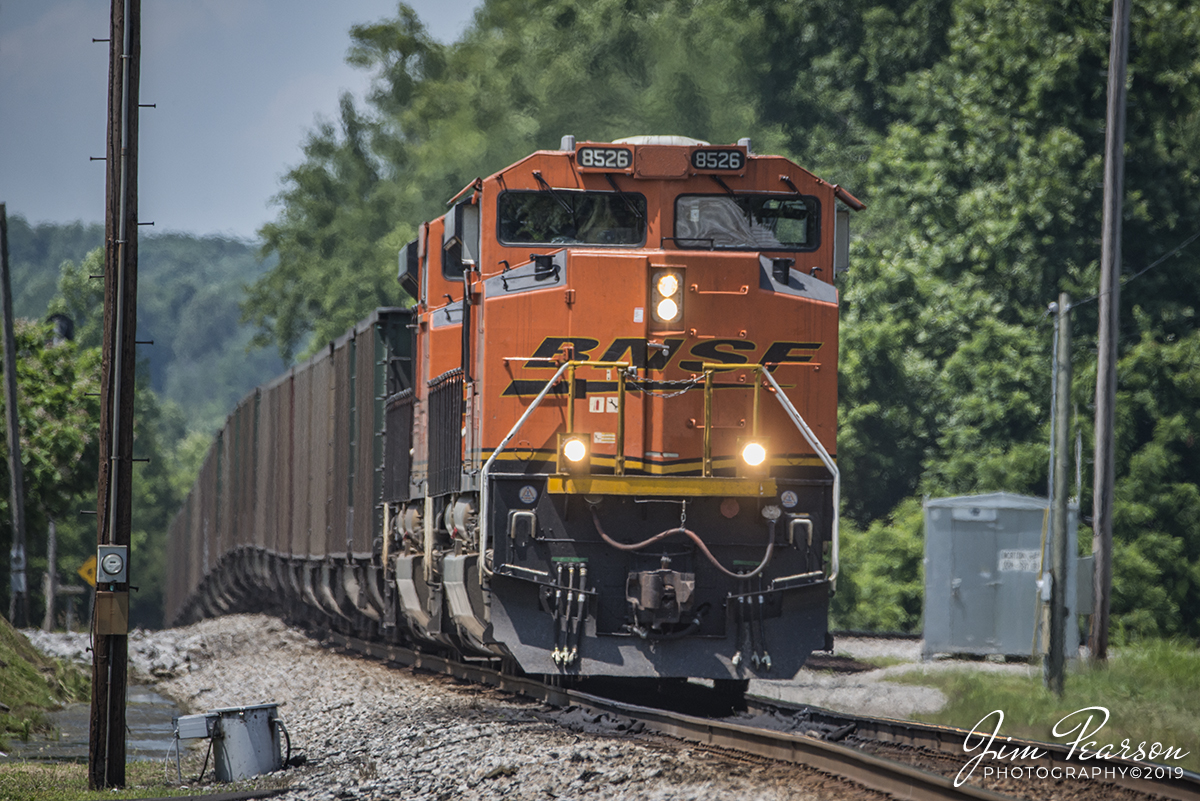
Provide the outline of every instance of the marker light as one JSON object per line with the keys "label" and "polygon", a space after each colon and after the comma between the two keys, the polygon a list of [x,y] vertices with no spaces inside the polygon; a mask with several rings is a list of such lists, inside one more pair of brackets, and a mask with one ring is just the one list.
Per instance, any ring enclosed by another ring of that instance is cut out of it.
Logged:
{"label": "marker light", "polygon": [[659,294],[666,298],[673,296],[678,291],[679,285],[678,277],[671,273],[664,273],[658,280],[656,287]]}
{"label": "marker light", "polygon": [[563,444],[563,453],[566,458],[572,462],[578,462],[585,458],[587,451],[585,443],[580,438],[570,438]]}
{"label": "marker light", "polygon": [[657,304],[656,311],[658,318],[665,322],[670,322],[675,320],[678,316],[679,311],[678,306],[673,300],[667,298],[662,300]]}
{"label": "marker light", "polygon": [[763,446],[756,442],[749,442],[744,447],[742,451],[742,457],[745,462],[752,467],[762,464],[766,457],[766,452]]}

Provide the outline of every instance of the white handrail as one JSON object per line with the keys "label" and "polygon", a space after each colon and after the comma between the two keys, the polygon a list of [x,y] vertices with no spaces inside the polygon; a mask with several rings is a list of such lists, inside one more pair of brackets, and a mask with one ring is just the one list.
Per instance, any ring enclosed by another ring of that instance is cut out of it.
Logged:
{"label": "white handrail", "polygon": [[564,362],[523,414],[485,463],[481,471],[480,528],[480,540],[479,561],[481,584],[486,574],[487,545],[489,540],[489,508],[490,488],[488,482],[489,472],[495,460],[524,424],[530,415],[534,411],[571,362]]}
{"label": "white handrail", "polygon": [[840,509],[840,474],[835,462],[787,397],[769,370],[763,369],[763,373],[774,390],[777,398],[786,412],[833,476],[833,500],[831,572],[828,579],[835,590],[839,567],[839,531]]}

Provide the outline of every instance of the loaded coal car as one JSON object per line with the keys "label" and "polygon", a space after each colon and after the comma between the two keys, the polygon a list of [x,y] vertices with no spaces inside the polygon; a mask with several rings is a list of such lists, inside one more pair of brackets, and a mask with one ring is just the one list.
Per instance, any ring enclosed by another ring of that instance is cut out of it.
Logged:
{"label": "loaded coal car", "polygon": [[753,154],[748,140],[721,146],[679,137],[637,137],[604,144],[565,139],[558,151],[540,151],[466,188],[399,254],[399,282],[415,304],[383,309],[241,403],[218,436],[170,535],[168,617],[178,622],[244,609],[272,609],[302,622],[469,658],[487,658],[529,673],[567,676],[696,677],[737,684],[753,677],[791,677],[812,651],[830,647],[826,616],[838,566],[838,477],[836,453],[838,295],[833,279],[847,264],[849,210],[863,208],[852,195],[780,157]]}

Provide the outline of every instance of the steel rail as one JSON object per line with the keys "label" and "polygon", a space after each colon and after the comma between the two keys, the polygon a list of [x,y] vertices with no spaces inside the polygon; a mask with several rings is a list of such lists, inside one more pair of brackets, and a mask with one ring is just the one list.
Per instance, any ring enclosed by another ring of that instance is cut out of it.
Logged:
{"label": "steel rail", "polygon": [[[852,734],[880,742],[919,747],[964,758],[968,756],[963,747],[971,731],[962,728],[894,719],[858,716],[814,706],[747,696],[748,711],[759,713],[784,712],[788,714],[803,713],[806,721],[836,728],[854,726]],[[1140,793],[1155,795],[1173,801],[1200,801],[1200,774],[1185,770],[1182,776],[1157,779],[1134,778],[1128,775],[1104,776],[1103,781]],[[1035,747],[1045,755],[1037,759],[1022,759],[1019,767],[1030,765],[1050,768],[1070,766],[1096,767],[1101,763],[1069,755],[1071,749],[1061,744],[1005,737],[1004,749]],[[1106,767],[1171,767],[1154,763],[1143,763],[1121,759],[1102,760]]]}
{"label": "steel rail", "polygon": [[488,667],[467,664],[394,645],[368,641],[332,632],[323,638],[331,645],[387,662],[446,675],[529,697],[554,706],[574,706],[634,719],[643,723],[647,730],[703,745],[740,751],[771,759],[805,766],[841,777],[865,787],[901,799],[951,801],[1013,801],[1012,797],[967,784],[956,787],[950,778],[887,759],[865,753],[857,749],[796,734],[774,731],[619,702],[521,677],[512,676]]}

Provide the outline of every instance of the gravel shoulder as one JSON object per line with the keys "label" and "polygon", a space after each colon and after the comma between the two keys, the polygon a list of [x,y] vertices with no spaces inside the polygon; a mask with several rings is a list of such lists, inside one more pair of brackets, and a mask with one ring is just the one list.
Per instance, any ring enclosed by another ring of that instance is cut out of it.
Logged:
{"label": "gravel shoulder", "polygon": [[822,707],[850,714],[904,719],[941,710],[948,703],[945,694],[932,687],[895,683],[887,680],[903,674],[926,674],[963,669],[996,673],[1040,675],[1041,667],[1022,663],[1002,663],[977,660],[940,659],[921,662],[922,641],[910,639],[847,638],[837,639],[834,654],[862,661],[900,662],[871,670],[848,672],[803,668],[791,680],[751,681],[750,693],[768,698]]}

